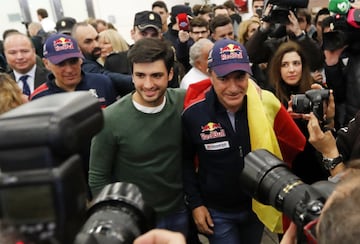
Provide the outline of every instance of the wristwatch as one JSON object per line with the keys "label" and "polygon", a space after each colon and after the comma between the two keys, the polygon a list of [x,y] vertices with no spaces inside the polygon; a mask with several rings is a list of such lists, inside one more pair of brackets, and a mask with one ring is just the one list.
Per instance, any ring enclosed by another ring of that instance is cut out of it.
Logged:
{"label": "wristwatch", "polygon": [[343,158],[341,154],[338,157],[334,158],[328,158],[324,157],[322,160],[324,167],[327,170],[331,170],[335,168],[339,163],[343,162]]}

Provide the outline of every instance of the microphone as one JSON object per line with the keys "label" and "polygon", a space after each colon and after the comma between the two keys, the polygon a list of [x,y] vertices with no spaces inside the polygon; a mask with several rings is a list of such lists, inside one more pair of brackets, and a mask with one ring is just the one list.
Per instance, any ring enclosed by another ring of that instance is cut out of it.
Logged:
{"label": "microphone", "polygon": [[329,11],[335,13],[335,14],[346,15],[348,12],[351,6],[349,0],[330,0],[329,3],[328,7]]}

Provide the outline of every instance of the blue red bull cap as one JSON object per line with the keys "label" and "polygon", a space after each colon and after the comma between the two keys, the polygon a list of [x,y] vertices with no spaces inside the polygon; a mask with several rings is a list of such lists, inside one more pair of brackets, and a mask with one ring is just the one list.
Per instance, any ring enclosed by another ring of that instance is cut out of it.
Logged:
{"label": "blue red bull cap", "polygon": [[217,76],[220,77],[226,76],[228,74],[235,71],[244,71],[252,75],[251,69],[247,52],[243,45],[233,40],[227,39],[222,39],[215,42],[213,48],[209,53],[208,60],[208,68],[214,71]]}
{"label": "blue red bull cap", "polygon": [[45,58],[49,59],[51,63],[56,64],[58,64],[63,61],[67,59],[74,58],[84,58],[81,52],[75,39],[68,35],[64,34],[51,34],[53,35],[49,36],[44,44],[43,51],[44,58]]}

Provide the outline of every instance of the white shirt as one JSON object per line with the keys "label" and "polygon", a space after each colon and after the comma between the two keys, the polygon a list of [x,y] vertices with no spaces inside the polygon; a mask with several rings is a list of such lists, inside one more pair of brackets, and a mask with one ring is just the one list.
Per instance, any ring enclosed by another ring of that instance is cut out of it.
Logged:
{"label": "white shirt", "polygon": [[19,80],[21,76],[27,75],[29,76],[27,80],[28,85],[29,85],[30,90],[31,94],[34,90],[35,84],[34,86],[35,73],[36,69],[36,65],[34,65],[32,69],[27,73],[23,74],[16,72],[18,71],[13,70],[15,78],[16,81],[21,90],[23,89],[23,82]]}
{"label": "white shirt", "polygon": [[209,78],[209,76],[208,76],[201,71],[195,67],[192,67],[185,75],[181,81],[180,84],[180,88],[188,89],[186,88],[188,88],[190,84],[196,83],[198,82]]}
{"label": "white shirt", "polygon": [[49,18],[49,17],[42,19],[40,22],[44,31],[47,32],[54,32],[55,30],[55,26],[56,26],[55,22],[50,19]]}

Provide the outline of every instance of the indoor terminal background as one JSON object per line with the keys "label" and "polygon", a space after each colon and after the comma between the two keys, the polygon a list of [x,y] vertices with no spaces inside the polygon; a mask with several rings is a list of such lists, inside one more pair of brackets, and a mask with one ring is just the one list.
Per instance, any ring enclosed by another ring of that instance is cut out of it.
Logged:
{"label": "indoor terminal background", "polygon": [[[39,8],[45,8],[48,12],[49,16],[54,22],[63,17],[73,17],[78,21],[82,21],[90,17],[104,19],[105,21],[113,23],[121,35],[131,44],[130,31],[132,27],[135,13],[144,10],[150,10],[152,3],[156,0],[10,0],[0,0],[1,11],[0,14],[0,31],[1,35],[7,29],[17,29],[25,33],[26,31],[25,23],[38,22],[36,11]],[[188,3],[191,7],[195,4],[222,4],[225,0],[165,0],[170,12],[172,6],[180,4]],[[309,0],[309,8],[316,6],[327,6],[329,0]],[[251,10],[251,6],[252,0],[248,0],[249,13],[243,14],[243,19],[252,15]]]}

